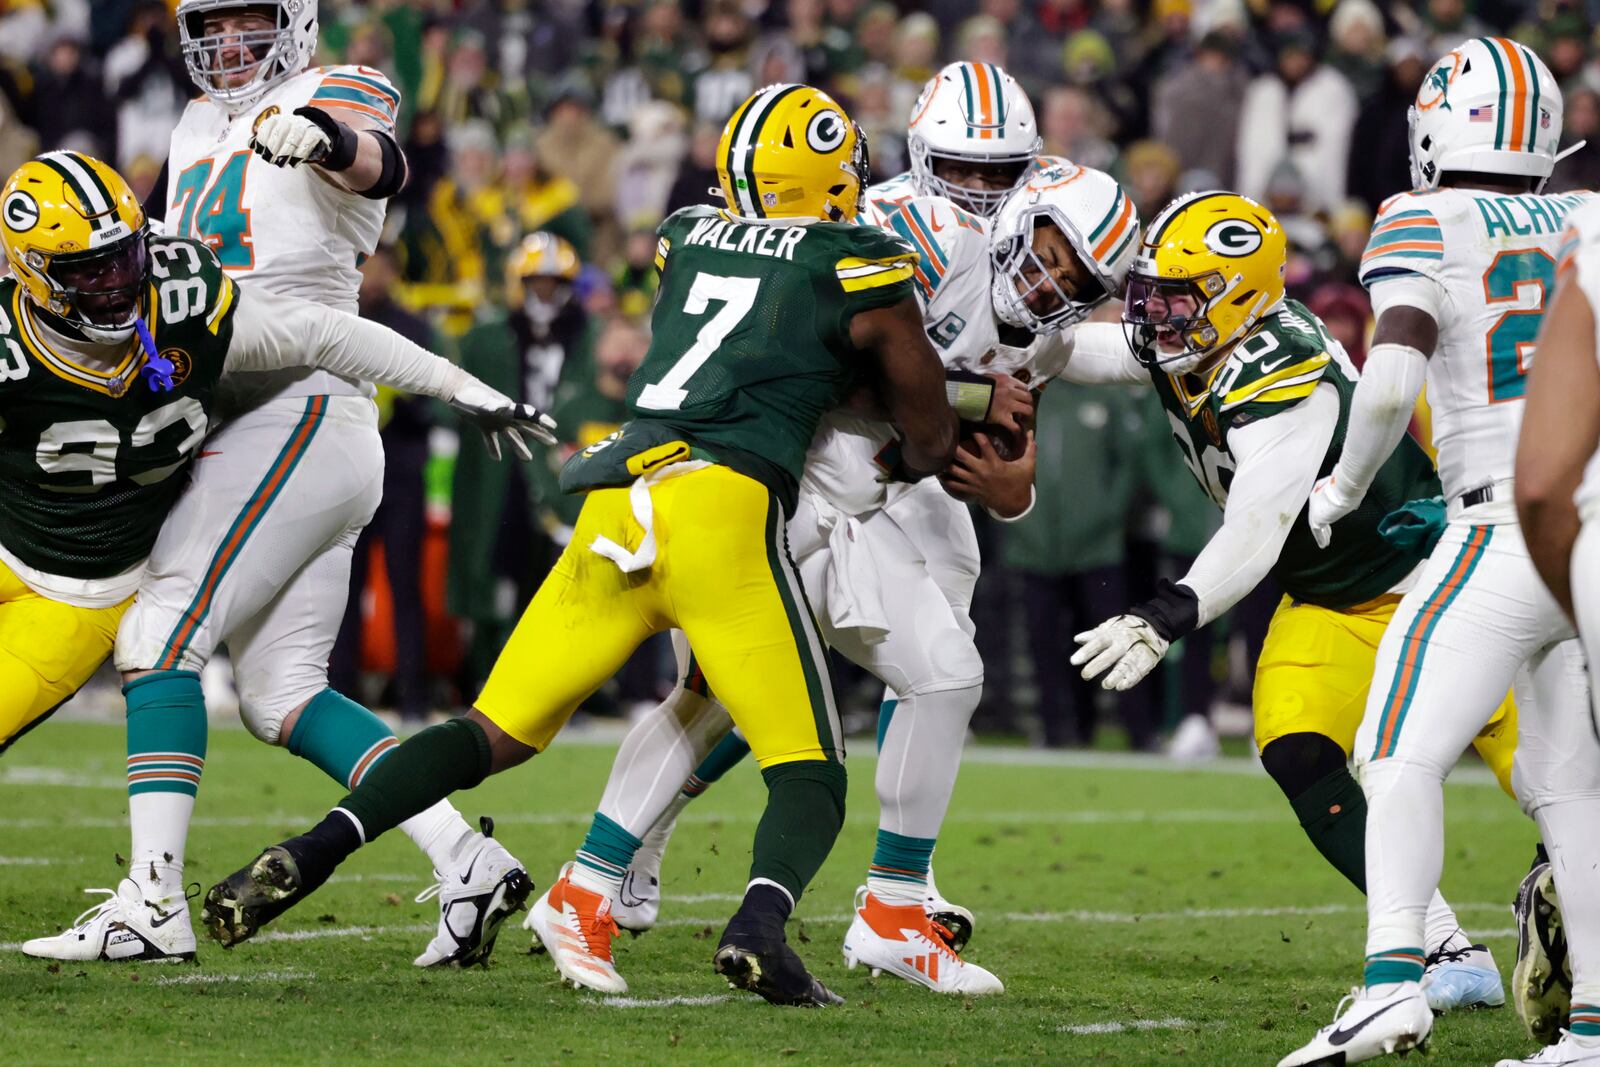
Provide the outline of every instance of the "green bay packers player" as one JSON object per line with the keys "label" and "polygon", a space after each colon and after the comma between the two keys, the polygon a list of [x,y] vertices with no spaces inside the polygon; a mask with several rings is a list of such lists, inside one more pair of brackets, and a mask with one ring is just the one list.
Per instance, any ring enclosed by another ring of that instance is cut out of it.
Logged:
{"label": "green bay packers player", "polygon": [[[318,367],[448,399],[486,429],[548,434],[523,407],[382,327],[298,299],[256,292],[225,276],[215,255],[200,241],[150,235],[142,209],[124,179],[102,162],[76,152],[51,152],[21,166],[0,190],[0,238],[13,276],[0,281],[0,747],[7,746],[76,691],[110,653],[119,621],[128,608],[163,520],[185,488],[188,467],[204,437],[223,372]],[[87,925],[59,938],[28,942],[27,952],[77,959],[193,957],[193,937],[187,922],[149,922],[184,906],[181,889],[153,901],[130,879]],[[182,779],[198,754],[168,760],[161,773]]]}
{"label": "green bay packers player", "polygon": [[[733,984],[785,1005],[837,1003],[784,940],[786,919],[842,826],[845,782],[842,741],[820,639],[784,539],[804,458],[821,417],[858,377],[869,381],[904,435],[902,469],[919,476],[940,471],[954,453],[956,417],[949,406],[942,367],[925,334],[911,283],[918,259],[909,245],[879,229],[852,225],[865,179],[865,146],[856,127],[827,95],[806,85],[774,85],[755,93],[729,118],[716,164],[728,210],[683,209],[660,226],[661,281],[650,350],[628,389],[631,420],[615,435],[573,457],[562,474],[564,489],[588,493],[570,544],[532,602],[468,716],[425,731],[404,744],[312,831],[271,848],[207,892],[207,926],[225,944],[239,942],[319,886],[358,847],[440,798],[530,758],[549,744],[575,708],[651,633],[681,628],[761,765],[770,799],[755,836],[749,886],[715,953],[714,967]],[[592,921],[613,922],[602,908]]]}
{"label": "green bay packers player", "polygon": [[[1333,467],[1346,431],[1358,372],[1313,313],[1284,295],[1285,236],[1275,217],[1253,200],[1227,192],[1202,192],[1178,199],[1151,222],[1128,279],[1123,326],[1080,326],[1068,380],[1148,382],[1161,398],[1186,465],[1224,513],[1223,524],[1182,579],[1166,583],[1155,598],[1080,634],[1073,662],[1109,689],[1128,689],[1152,671],[1172,641],[1218,617],[1270,574],[1285,590],[1263,647],[1254,682],[1255,736],[1263,764],[1286,795],[1313,845],[1356,887],[1365,890],[1365,802],[1347,764],[1368,690],[1379,640],[1426,554],[1393,546],[1378,533],[1383,518],[1409,501],[1438,495],[1439,481],[1422,447],[1404,437],[1384,461],[1365,504],[1336,525],[1332,549],[1320,550],[1304,515],[1314,481]],[[1468,943],[1444,900],[1435,894],[1428,916],[1429,994],[1438,1010],[1504,1003],[1499,976],[1486,950]],[[1514,743],[1514,716],[1508,702],[1478,740],[1478,749],[1506,785]]]}

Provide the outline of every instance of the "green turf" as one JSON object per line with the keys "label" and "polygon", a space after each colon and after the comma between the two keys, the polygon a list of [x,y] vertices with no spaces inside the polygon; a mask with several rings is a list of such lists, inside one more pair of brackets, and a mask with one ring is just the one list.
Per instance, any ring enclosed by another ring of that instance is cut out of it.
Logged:
{"label": "green turf", "polygon": [[[847,832],[799,910],[799,950],[848,1005],[820,1012],[776,1009],[745,995],[707,1004],[617,1006],[560,986],[547,959],[527,956],[524,931],[508,925],[489,969],[465,973],[416,971],[409,962],[430,936],[435,905],[411,902],[425,882],[425,864],[398,832],[358,854],[332,883],[276,927],[308,939],[255,942],[226,953],[202,939],[199,966],[51,965],[21,956],[14,942],[59,928],[87,903],[82,887],[115,885],[125,842],[121,730],[97,724],[47,724],[0,761],[0,973],[7,1064],[345,1063],[366,1059],[397,1063],[1117,1063],[1269,1064],[1310,1037],[1359,975],[1364,925],[1361,899],[1317,859],[1264,775],[1025,765],[1025,750],[968,761],[936,860],[942,889],[977,912],[979,927],[969,954],[1006,980],[1007,994],[980,1002],[940,998],[896,980],[846,971],[838,951],[849,901],[869,858],[875,821],[870,758],[854,759]],[[730,993],[708,966],[715,939],[744,881],[761,784],[753,769],[739,768],[687,811],[667,858],[665,927],[619,946],[618,961],[634,999],[718,997]],[[256,848],[302,828],[340,793],[308,765],[231,730],[214,733],[190,851],[189,874],[206,885],[250,858]],[[558,744],[552,752],[457,798],[464,813],[496,815],[501,837],[544,887],[578,842],[611,760],[609,747]],[[1513,960],[1506,903],[1527,863],[1534,834],[1510,800],[1491,786],[1451,786],[1446,888],[1470,930],[1484,930],[1505,972]],[[1428,1063],[1443,1067],[1532,1051],[1511,1009],[1441,1019]],[[1083,1030],[1138,1020],[1162,1021],[1164,1029]]]}

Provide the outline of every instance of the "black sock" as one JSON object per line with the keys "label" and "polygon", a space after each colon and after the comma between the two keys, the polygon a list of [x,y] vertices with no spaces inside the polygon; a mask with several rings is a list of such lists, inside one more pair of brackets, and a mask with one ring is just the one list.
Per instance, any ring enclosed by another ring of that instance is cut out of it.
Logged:
{"label": "black sock", "polygon": [[845,809],[846,769],[837,762],[817,760],[781,764],[762,769],[769,791],[767,807],[756,830],[750,879],[766,879],[784,888],[796,902],[827,857],[842,827]]}
{"label": "black sock", "polygon": [[457,718],[421,731],[394,750],[367,773],[361,784],[338,804],[358,820],[361,833],[367,843],[453,793],[480,784],[490,773],[491,755],[488,737],[477,723],[467,718]]}
{"label": "black sock", "polygon": [[308,893],[325,882],[339,864],[361,847],[364,842],[351,817],[344,812],[336,809],[309,831],[283,843],[283,847],[293,856],[300,874],[302,891]]}
{"label": "black sock", "polygon": [[1345,751],[1332,739],[1315,733],[1298,733],[1274,740],[1261,753],[1263,765],[1286,794],[1307,836],[1325,859],[1365,894],[1365,823],[1367,806],[1362,789],[1348,769]]}

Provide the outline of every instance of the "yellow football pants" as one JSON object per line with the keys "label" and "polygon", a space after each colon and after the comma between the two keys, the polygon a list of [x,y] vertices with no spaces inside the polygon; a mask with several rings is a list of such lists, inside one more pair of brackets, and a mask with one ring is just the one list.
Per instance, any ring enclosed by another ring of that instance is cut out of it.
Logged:
{"label": "yellow football pants", "polygon": [[[1276,738],[1295,733],[1315,732],[1336,741],[1348,756],[1365,709],[1379,643],[1401,597],[1388,595],[1340,612],[1283,597],[1272,617],[1256,670],[1253,695],[1255,739],[1259,751]],[[1495,715],[1475,740],[1474,746],[1507,793],[1513,796],[1510,779],[1516,740],[1516,707],[1509,693]]]}
{"label": "yellow football pants", "polygon": [[111,653],[120,620],[134,598],[104,609],[80,607],[45,598],[31,589],[11,569],[0,562],[0,752],[31,725],[74,694]]}
{"label": "yellow football pants", "polygon": [[806,760],[842,760],[841,734],[819,633],[786,549],[784,509],[763,484],[723,466],[710,466],[661,480],[650,487],[657,558],[648,568],[629,574],[591,548],[598,535],[634,552],[644,538],[626,489],[595,490],[588,495],[569,544],[531,602],[498,659],[475,707],[520,742],[542,751],[580,703],[621,667],[644,638],[675,627],[683,630],[710,685],[742,731],[761,767]]}

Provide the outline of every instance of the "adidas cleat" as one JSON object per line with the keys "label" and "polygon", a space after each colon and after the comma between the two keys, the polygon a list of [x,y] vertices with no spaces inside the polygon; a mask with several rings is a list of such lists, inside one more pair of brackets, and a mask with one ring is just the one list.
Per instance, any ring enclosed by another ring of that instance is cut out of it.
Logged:
{"label": "adidas cleat", "polygon": [[485,817],[480,820],[481,833],[472,835],[458,852],[446,872],[435,871],[436,882],[414,898],[420,903],[437,896],[441,905],[438,932],[422,954],[413,961],[416,966],[470,966],[487,963],[503,921],[522,908],[535,887],[522,865],[493,837],[493,820]]}
{"label": "adidas cleat", "polygon": [[962,959],[948,944],[947,931],[939,930],[922,906],[914,904],[897,906],[883,903],[863,887],[857,890],[855,917],[844,939],[843,952],[847,966],[852,969],[862,964],[870,968],[874,977],[884,971],[937,992],[964,995],[984,995],[1004,992],[1003,982],[987,970]]}
{"label": "adidas cleat", "polygon": [[604,993],[619,994],[627,992],[627,984],[615,967],[611,945],[619,930],[611,914],[611,902],[608,897],[572,884],[570,877],[572,864],[568,863],[551,889],[533,905],[523,926],[534,932],[534,951],[547,950],[563,980],[578,988],[588,988]]}
{"label": "adidas cleat", "polygon": [[1355,988],[1341,1003],[1334,1022],[1318,1031],[1309,1043],[1279,1061],[1278,1067],[1301,1067],[1354,1064],[1391,1054],[1406,1055],[1412,1050],[1425,1051],[1433,1023],[1433,1015],[1418,982],[1396,983],[1394,991],[1385,996],[1371,996],[1362,988]]}
{"label": "adidas cleat", "polygon": [[924,903],[924,908],[936,931],[954,953],[958,954],[964,950],[974,933],[975,923],[973,913],[968,909],[944,899],[934,880],[934,873],[930,865],[927,878],[927,891]]}
{"label": "adidas cleat", "polygon": [[1523,879],[1512,906],[1518,934],[1517,957],[1512,980],[1513,999],[1517,1011],[1531,1037],[1543,1044],[1550,1045],[1559,1040],[1570,1010],[1573,979],[1567,941],[1550,863],[1544,862],[1536,865]]}
{"label": "adidas cleat", "polygon": [[1493,957],[1484,945],[1472,945],[1458,950],[1440,949],[1428,957],[1421,987],[1431,1009],[1437,1015],[1455,1011],[1502,1007],[1505,1002],[1503,983]]}
{"label": "adidas cleat", "polygon": [[123,879],[116,890],[87,889],[88,894],[104,894],[107,899],[82,913],[68,930],[56,935],[27,940],[21,950],[28,956],[66,961],[193,962],[196,955],[196,942],[185,896],[175,895],[148,901],[140,887],[131,879]]}

